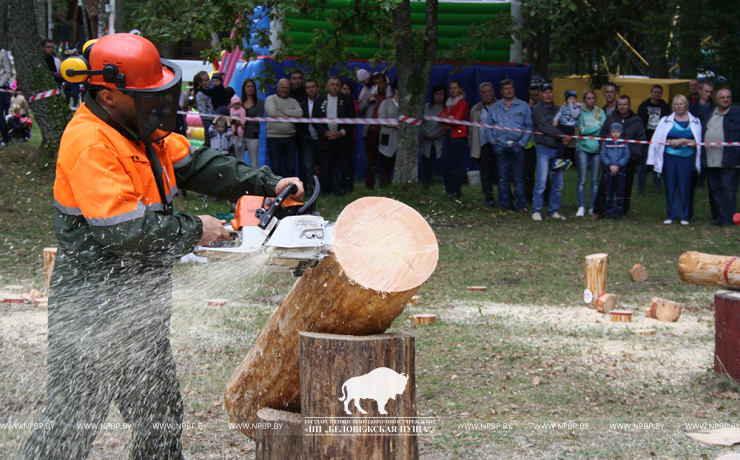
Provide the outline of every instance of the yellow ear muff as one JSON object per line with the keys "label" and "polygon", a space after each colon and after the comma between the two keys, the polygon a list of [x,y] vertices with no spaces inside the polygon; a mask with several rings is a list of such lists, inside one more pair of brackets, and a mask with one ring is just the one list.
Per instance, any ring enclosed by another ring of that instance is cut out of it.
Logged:
{"label": "yellow ear muff", "polygon": [[65,80],[72,83],[82,83],[88,79],[89,73],[90,71],[88,62],[82,57],[77,56],[68,58],[61,63],[60,72]]}
{"label": "yellow ear muff", "polygon": [[89,61],[89,55],[93,45],[99,40],[97,39],[91,39],[93,40],[89,40],[83,45],[82,49],[82,53],[85,59]]}

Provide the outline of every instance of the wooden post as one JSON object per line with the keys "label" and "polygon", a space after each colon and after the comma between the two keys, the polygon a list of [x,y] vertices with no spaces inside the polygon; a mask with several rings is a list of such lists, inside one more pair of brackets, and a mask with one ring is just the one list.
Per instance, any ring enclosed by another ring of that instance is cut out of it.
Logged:
{"label": "wooden post", "polygon": [[740,346],[740,292],[720,291],[715,294],[715,364],[714,369],[716,374],[727,374],[736,381],[740,381]]}
{"label": "wooden post", "polygon": [[[416,417],[415,390],[414,335],[401,332],[360,337],[300,332],[301,393],[301,407],[307,426],[314,417],[322,417],[323,433],[306,432],[304,439],[304,458],[316,460],[348,459],[405,460],[418,460],[418,438],[403,427],[411,426],[408,417]],[[327,434],[328,427],[335,427],[340,431],[335,435]],[[384,433],[374,431],[383,426]]]}
{"label": "wooden post", "polygon": [[711,255],[692,251],[683,254],[679,259],[677,268],[680,278],[685,282],[691,284],[713,286],[729,289],[740,290],[740,260],[736,257]]}
{"label": "wooden post", "polygon": [[50,282],[55,262],[57,252],[57,248],[44,248],[43,252],[44,260],[44,265],[45,287],[44,295],[48,297],[49,295]]}
{"label": "wooden post", "polygon": [[297,460],[303,460],[303,434],[304,428],[303,417],[299,414],[266,408],[262,408],[256,413],[257,427],[255,433],[256,451],[255,460],[282,460],[286,459]]}
{"label": "wooden post", "polygon": [[632,280],[636,282],[643,282],[647,280],[648,276],[647,271],[643,265],[636,263],[628,272]]}
{"label": "wooden post", "polygon": [[242,425],[241,431],[251,438],[257,410],[266,407],[296,412],[300,411],[299,331],[357,335],[369,335],[383,333],[404,309],[409,300],[435,269],[438,258],[438,246],[434,233],[420,214],[404,204],[390,199],[370,197],[357,200],[344,209],[336,222],[332,251],[316,268],[307,270],[272,314],[248,354],[227,382],[224,401],[231,420]]}
{"label": "wooden post", "polygon": [[592,301],[588,304],[592,307],[595,307],[599,296],[606,291],[607,254],[594,254],[592,255],[586,256],[586,276],[585,274],[586,283],[585,288],[591,291],[592,295]]}

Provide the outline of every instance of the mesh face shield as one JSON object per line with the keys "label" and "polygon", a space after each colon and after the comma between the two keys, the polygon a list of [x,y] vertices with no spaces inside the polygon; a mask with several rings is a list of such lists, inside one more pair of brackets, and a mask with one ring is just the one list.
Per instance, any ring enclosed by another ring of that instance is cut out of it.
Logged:
{"label": "mesh face shield", "polygon": [[139,139],[146,143],[153,143],[166,137],[174,131],[176,123],[177,112],[179,108],[179,98],[181,90],[182,72],[178,66],[162,58],[162,66],[173,73],[174,77],[165,85],[152,89],[120,90],[134,99],[138,121]]}

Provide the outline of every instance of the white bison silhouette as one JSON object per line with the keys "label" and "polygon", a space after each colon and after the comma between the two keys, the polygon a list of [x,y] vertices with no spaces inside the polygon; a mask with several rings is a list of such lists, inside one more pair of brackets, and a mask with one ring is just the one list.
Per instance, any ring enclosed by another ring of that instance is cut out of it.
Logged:
{"label": "white bison silhouette", "polygon": [[348,408],[349,402],[353,400],[356,408],[363,414],[368,413],[360,407],[359,403],[360,399],[374,399],[377,403],[380,414],[387,414],[385,407],[389,399],[395,399],[397,394],[401,394],[405,391],[409,377],[405,374],[400,374],[386,367],[379,367],[367,374],[348,379],[342,386],[342,397],[338,399],[344,402],[344,409],[347,414],[352,414]]}

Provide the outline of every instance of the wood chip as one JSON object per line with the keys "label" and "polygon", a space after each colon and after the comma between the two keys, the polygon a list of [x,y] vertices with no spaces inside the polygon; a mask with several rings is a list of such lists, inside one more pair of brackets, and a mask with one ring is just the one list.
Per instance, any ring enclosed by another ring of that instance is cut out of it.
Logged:
{"label": "wood chip", "polygon": [[24,298],[20,295],[13,294],[9,292],[0,292],[0,300],[1,298],[3,303],[22,303],[24,302]]}
{"label": "wood chip", "polygon": [[487,291],[487,286],[468,286],[467,289],[471,291]]}
{"label": "wood chip", "polygon": [[17,290],[21,291],[25,289],[24,288],[22,285],[8,285],[4,287],[4,289],[9,290]]}
{"label": "wood chip", "polygon": [[207,306],[218,307],[226,306],[229,300],[225,299],[206,299],[206,304]]}
{"label": "wood chip", "polygon": [[740,428],[723,428],[725,429],[707,430],[701,432],[691,433],[687,433],[688,436],[700,442],[707,444],[719,446],[726,446],[728,447],[740,443]]}
{"label": "wood chip", "polygon": [[637,335],[655,335],[656,331],[655,329],[635,329],[637,330],[633,330],[632,332]]}

